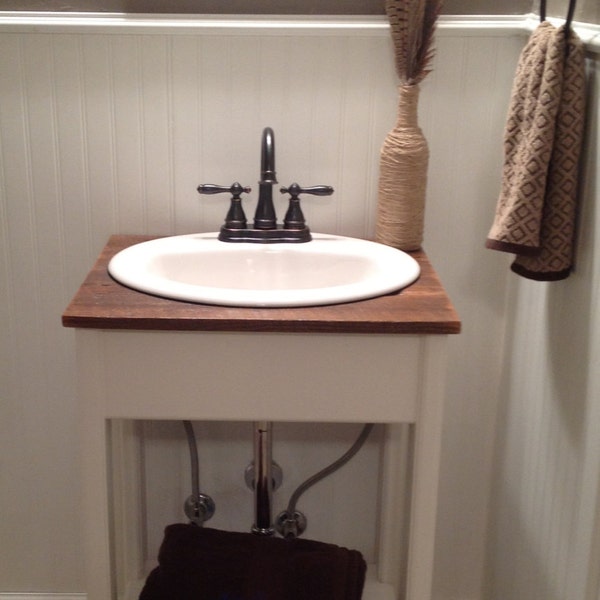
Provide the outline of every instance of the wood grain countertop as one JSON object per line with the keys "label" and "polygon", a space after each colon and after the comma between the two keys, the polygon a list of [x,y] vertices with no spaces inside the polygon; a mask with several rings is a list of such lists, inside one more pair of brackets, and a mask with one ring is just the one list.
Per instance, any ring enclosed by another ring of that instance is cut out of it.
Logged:
{"label": "wood grain countertop", "polygon": [[455,334],[460,332],[460,320],[437,275],[423,250],[411,253],[421,266],[421,275],[415,283],[399,292],[367,300],[334,305],[296,308],[246,308],[215,306],[176,301],[141,293],[117,283],[108,273],[107,266],[112,256],[130,245],[156,238],[158,236],[124,235],[112,235],[89,274],[62,315],[62,322],[65,327],[103,329],[136,330],[213,331],[308,333],[434,334]]}

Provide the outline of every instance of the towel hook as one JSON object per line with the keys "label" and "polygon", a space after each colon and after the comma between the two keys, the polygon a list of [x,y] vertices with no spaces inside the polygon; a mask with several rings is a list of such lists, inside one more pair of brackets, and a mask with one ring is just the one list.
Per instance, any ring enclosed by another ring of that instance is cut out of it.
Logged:
{"label": "towel hook", "polygon": [[546,0],[540,0],[540,22],[542,22],[546,21]]}
{"label": "towel hook", "polygon": [[573,18],[576,6],[576,0],[570,0],[568,10],[565,26],[566,32],[570,31]]}
{"label": "towel hook", "polygon": [[[566,31],[570,30],[576,6],[576,0],[570,0],[569,3],[565,26]],[[540,0],[540,22],[546,21],[546,0]]]}

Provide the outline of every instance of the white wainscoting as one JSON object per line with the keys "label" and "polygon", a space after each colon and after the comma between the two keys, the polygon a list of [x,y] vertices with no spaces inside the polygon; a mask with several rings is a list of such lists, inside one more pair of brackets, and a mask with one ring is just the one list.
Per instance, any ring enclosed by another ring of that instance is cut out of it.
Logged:
{"label": "white wainscoting", "polygon": [[[388,30],[384,20],[230,21],[87,15],[0,14],[0,370],[2,394],[0,426],[0,494],[2,551],[0,589],[80,589],[82,585],[78,521],[77,426],[72,332],[61,328],[59,316],[111,233],[171,234],[213,229],[221,224],[225,209],[221,200],[198,197],[194,189],[201,182],[256,184],[259,137],[263,125],[275,127],[280,182],[325,183],[336,187],[335,197],[306,201],[305,214],[312,229],[370,238],[374,229],[379,147],[396,114],[396,81]],[[464,332],[452,341],[436,567],[436,598],[480,598],[483,579],[497,396],[506,308],[506,260],[481,249],[493,212],[499,182],[502,131],[515,64],[529,27],[527,19],[511,17],[487,19],[441,19],[434,70],[422,87],[420,117],[431,151],[425,246],[463,318]],[[0,600],[51,599],[80,600],[79,594],[3,594]],[[157,519],[172,519],[171,506],[156,507]],[[187,472],[181,467],[180,490],[187,486]]]}
{"label": "white wainscoting", "polygon": [[[135,19],[97,17],[12,20],[5,15],[0,25],[0,316],[3,324],[0,345],[3,391],[0,448],[7,485],[0,486],[1,537],[12,541],[4,546],[0,584],[5,589],[79,589],[82,585],[78,530],[77,426],[72,332],[61,328],[59,316],[110,234],[118,232],[168,234],[217,229],[224,216],[224,201],[198,197],[194,188],[202,182],[255,184],[258,177],[260,130],[267,124],[276,130],[279,181],[334,185],[334,197],[306,201],[305,214],[312,229],[369,238],[374,230],[379,148],[395,118],[397,93],[391,43],[384,21],[291,27],[277,23],[213,26],[200,23],[146,25]],[[487,338],[501,338],[505,270],[481,249],[496,194],[501,153],[500,140],[511,79],[525,32],[516,18],[491,25],[487,22],[440,25],[434,71],[422,87],[421,120],[431,148],[426,246],[465,320],[465,332],[454,343],[449,398],[455,410],[473,416],[480,401],[474,381],[494,382],[499,349],[488,345]],[[452,452],[445,453],[440,543],[437,554],[444,583],[454,573],[455,595],[469,596],[480,586],[486,521],[494,396],[490,408],[468,437],[455,416],[446,430]],[[161,525],[179,515],[180,500],[188,493],[185,455],[176,450],[182,464],[177,488],[153,514]],[[469,480],[469,515],[462,510],[465,491],[451,482]],[[369,461],[363,467],[366,480],[371,469]],[[161,454],[158,441],[151,452]]]}

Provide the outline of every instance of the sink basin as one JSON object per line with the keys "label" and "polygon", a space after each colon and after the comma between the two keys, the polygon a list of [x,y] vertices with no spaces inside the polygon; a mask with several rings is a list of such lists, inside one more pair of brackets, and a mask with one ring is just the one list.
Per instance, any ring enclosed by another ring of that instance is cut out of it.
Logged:
{"label": "sink basin", "polygon": [[116,254],[109,263],[109,272],[118,282],[142,292],[183,301],[229,306],[252,307],[292,307],[333,304],[359,300],[387,294],[408,286],[418,278],[420,271],[418,263],[406,253],[378,243],[347,237],[314,233],[312,242],[267,244],[253,243],[228,243],[217,240],[218,233],[202,233],[161,238],[131,246]]}

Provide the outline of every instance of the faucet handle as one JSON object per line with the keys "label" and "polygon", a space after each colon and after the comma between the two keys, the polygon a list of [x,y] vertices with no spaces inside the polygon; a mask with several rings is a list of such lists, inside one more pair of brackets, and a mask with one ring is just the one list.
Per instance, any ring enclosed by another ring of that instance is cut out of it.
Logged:
{"label": "faucet handle", "polygon": [[210,184],[203,184],[199,185],[197,189],[198,193],[211,195],[216,194],[230,192],[236,199],[240,198],[241,193],[249,193],[252,189],[249,187],[243,187],[240,183],[236,182],[229,186],[225,186]]}
{"label": "faucet handle", "polygon": [[284,219],[284,229],[303,229],[306,227],[304,217],[300,205],[299,194],[308,194],[322,196],[327,196],[333,194],[334,190],[332,186],[320,185],[303,188],[298,183],[293,183],[288,187],[283,187],[279,190],[284,194],[289,192],[290,196],[289,207]]}
{"label": "faucet handle", "polygon": [[320,196],[325,196],[332,195],[334,191],[333,187],[325,185],[320,185],[303,188],[296,183],[292,183],[288,188],[283,187],[280,189],[281,193],[289,193],[292,198],[297,198],[301,194],[308,194]]}
{"label": "faucet handle", "polygon": [[210,195],[228,192],[232,194],[230,207],[225,219],[224,227],[228,229],[244,229],[247,224],[246,217],[241,204],[241,194],[250,192],[252,188],[243,186],[239,183],[235,182],[230,187],[211,184],[202,184],[198,186],[197,191],[201,194],[206,194]]}

